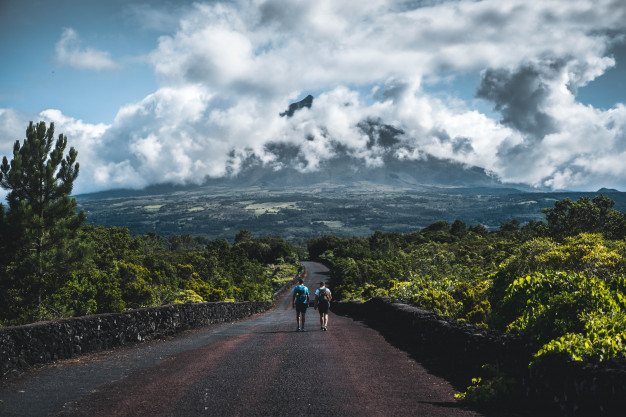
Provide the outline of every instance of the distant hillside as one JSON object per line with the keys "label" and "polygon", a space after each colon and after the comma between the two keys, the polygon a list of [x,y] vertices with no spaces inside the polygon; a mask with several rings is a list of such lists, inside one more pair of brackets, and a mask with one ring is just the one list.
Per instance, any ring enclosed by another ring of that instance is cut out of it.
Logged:
{"label": "distant hillside", "polygon": [[[306,170],[308,162],[297,145],[279,142],[266,144],[265,152],[273,156],[271,164],[262,164],[254,154],[231,170],[233,175],[208,179],[201,185],[158,184],[139,190],[113,190],[77,196],[79,207],[85,209],[90,223],[126,227],[136,234],[155,232],[162,235],[184,234],[232,240],[239,230],[248,229],[256,236],[280,236],[286,239],[299,242],[326,234],[341,236],[366,236],[377,230],[389,232],[413,232],[438,220],[452,221],[460,219],[468,224],[482,224],[491,230],[515,218],[522,223],[545,220],[541,209],[554,206],[554,201],[568,198],[575,200],[584,195],[592,196],[597,193],[575,192],[557,193],[534,189],[522,184],[504,184],[481,167],[472,167],[422,154],[420,159],[397,159],[403,131],[377,120],[364,120],[356,126],[369,138],[366,146],[381,156],[374,164],[369,164],[335,143],[332,153],[336,157],[321,162],[315,169]],[[615,209],[626,211],[626,193],[604,188],[597,191],[616,201]],[[297,112],[312,107],[314,98],[308,95],[304,100],[291,104],[281,116],[290,118]]]}
{"label": "distant hillside", "polygon": [[249,164],[238,175],[207,179],[203,185],[187,185],[159,184],[140,190],[120,189],[80,195],[80,199],[84,201],[98,199],[167,194],[201,189],[205,187],[221,187],[233,190],[253,187],[259,190],[276,191],[287,191],[294,188],[302,189],[323,187],[336,189],[365,191],[369,188],[384,187],[402,191],[442,191],[446,189],[453,189],[459,192],[477,192],[489,194],[496,193],[513,193],[538,191],[520,184],[502,184],[479,167],[467,167],[460,164],[431,157],[425,160],[402,160],[386,157],[382,166],[376,167],[367,167],[363,162],[345,156],[322,163],[318,170],[311,172],[302,172],[290,167],[283,168],[279,170],[258,164]]}

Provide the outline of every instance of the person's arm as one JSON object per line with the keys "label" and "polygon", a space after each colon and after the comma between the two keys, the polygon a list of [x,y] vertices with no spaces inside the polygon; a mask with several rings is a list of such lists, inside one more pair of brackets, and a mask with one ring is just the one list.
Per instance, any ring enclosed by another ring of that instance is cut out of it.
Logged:
{"label": "person's arm", "polygon": [[292,303],[292,307],[295,307],[295,303],[296,295],[295,291],[293,292]]}

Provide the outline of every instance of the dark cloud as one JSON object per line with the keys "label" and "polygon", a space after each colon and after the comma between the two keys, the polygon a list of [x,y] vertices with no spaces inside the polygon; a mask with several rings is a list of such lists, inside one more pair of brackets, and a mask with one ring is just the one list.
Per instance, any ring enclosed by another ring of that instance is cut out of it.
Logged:
{"label": "dark cloud", "polygon": [[494,8],[482,11],[475,16],[474,19],[475,23],[480,25],[481,27],[486,26],[493,28],[503,28],[514,18],[514,14],[507,11],[499,10]]}
{"label": "dark cloud", "polygon": [[309,163],[300,146],[295,144],[283,143],[269,143],[264,146],[264,151],[268,154],[275,155],[275,160],[270,165],[279,168],[289,167],[293,168],[298,167],[303,168],[307,167]]}
{"label": "dark cloud", "polygon": [[259,7],[260,15],[260,24],[264,26],[276,24],[280,27],[287,29],[298,29],[299,24],[306,14],[306,8],[303,7],[295,3],[275,0],[270,0],[265,2]]}
{"label": "dark cloud", "polygon": [[525,65],[513,71],[502,69],[489,69],[484,72],[476,96],[491,101],[495,104],[495,110],[500,111],[503,117],[502,122],[515,128],[521,132],[540,138],[557,131],[556,121],[544,111],[544,105],[550,93],[548,85],[544,81],[545,73],[530,65]]}
{"label": "dark cloud", "polygon": [[472,139],[465,137],[456,137],[452,138],[445,130],[438,129],[434,129],[429,133],[436,137],[443,144],[450,144],[455,155],[464,154],[468,154],[474,151],[472,144]]}
{"label": "dark cloud", "polygon": [[474,151],[471,139],[463,137],[457,137],[453,139],[452,146],[453,152],[456,154],[468,154]]}
{"label": "dark cloud", "polygon": [[382,88],[377,91],[374,95],[374,99],[381,101],[391,100],[395,102],[401,98],[410,88],[410,85],[406,82],[401,80],[395,79],[391,79],[386,82]]}

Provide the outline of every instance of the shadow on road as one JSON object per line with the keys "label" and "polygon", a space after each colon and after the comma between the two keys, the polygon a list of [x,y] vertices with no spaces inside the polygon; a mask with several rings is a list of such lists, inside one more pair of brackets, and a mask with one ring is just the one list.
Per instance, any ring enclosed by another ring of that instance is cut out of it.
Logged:
{"label": "shadow on road", "polygon": [[[408,353],[412,359],[421,364],[429,373],[442,378],[449,382],[456,391],[464,392],[471,383],[471,379],[479,376],[476,370],[470,369],[455,361],[438,355],[436,350],[427,350],[416,346],[407,333],[396,327],[391,327],[381,320],[356,318],[350,317],[354,320],[380,333],[386,341],[395,347]],[[478,406],[471,404],[465,404],[462,408],[479,412],[485,416],[490,417],[542,417],[552,416],[549,412],[536,409],[532,404],[528,404],[524,398],[510,398],[505,402],[488,406]],[[441,407],[458,408],[459,404],[432,402],[423,402]]]}

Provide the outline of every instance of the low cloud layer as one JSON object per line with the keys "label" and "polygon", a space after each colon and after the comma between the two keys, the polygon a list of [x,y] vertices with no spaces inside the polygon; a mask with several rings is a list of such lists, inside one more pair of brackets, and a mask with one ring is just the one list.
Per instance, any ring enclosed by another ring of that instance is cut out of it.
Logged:
{"label": "low cloud layer", "polygon": [[[250,158],[278,169],[289,165],[303,172],[315,172],[322,162],[336,157],[340,151],[370,166],[379,166],[388,155],[401,159],[418,159],[428,155],[484,168],[503,180],[556,189],[592,189],[606,186],[626,189],[626,109],[623,103],[605,111],[576,102],[577,91],[617,64],[609,52],[615,45],[623,45],[626,31],[626,3],[618,0],[529,2],[521,0],[427,2],[334,0],[310,1],[244,0],[226,3],[196,4],[183,15],[174,34],[161,37],[148,59],[161,87],[141,101],[122,107],[111,124],[89,125],[53,109],[35,116],[0,110],[1,138],[12,138],[0,146],[7,155],[15,139],[21,139],[28,119],[53,121],[78,150],[81,167],[77,192],[123,187],[141,187],[160,182],[200,183],[207,178],[236,174]],[[68,29],[57,45],[57,57],[65,57],[68,64],[86,69],[106,69],[116,65],[105,52],[77,47],[77,35]],[[495,110],[487,115],[460,98],[427,93],[423,85],[445,85],[445,79],[472,73],[481,73],[475,96]],[[302,108],[289,117],[279,116],[293,103],[309,94],[316,96],[311,107]]]}

